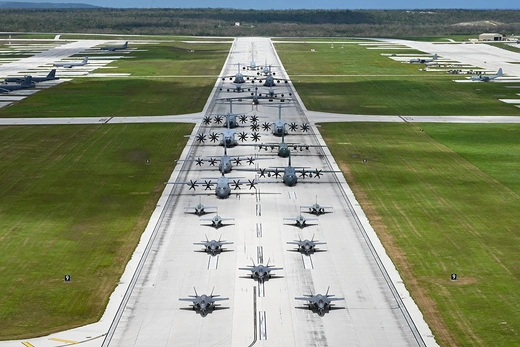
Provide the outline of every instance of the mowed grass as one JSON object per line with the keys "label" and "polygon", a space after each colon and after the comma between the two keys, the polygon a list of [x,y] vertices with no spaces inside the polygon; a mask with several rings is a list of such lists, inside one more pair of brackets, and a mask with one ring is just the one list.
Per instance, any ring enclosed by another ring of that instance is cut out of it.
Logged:
{"label": "mowed grass", "polygon": [[41,91],[10,106],[0,109],[0,118],[17,117],[90,117],[171,115],[198,112],[202,110],[211,92],[215,79],[190,78],[164,79],[143,79],[125,78],[103,79],[78,79]]}
{"label": "mowed grass", "polygon": [[[0,197],[0,270],[2,277],[0,292],[0,339],[13,339],[45,334],[97,321],[105,309],[109,296],[115,287],[145,227],[175,163],[185,145],[184,135],[190,133],[192,125],[180,124],[141,124],[133,125],[0,127]],[[63,277],[66,273],[72,275],[72,282],[64,284]]]}
{"label": "mowed grass", "polygon": [[[172,115],[199,112],[203,109],[228,54],[230,44],[193,44],[194,53],[189,53],[186,48],[189,44],[167,42],[142,46],[146,51],[130,53],[131,59],[120,59],[109,65],[117,68],[110,69],[110,73],[131,73],[130,77],[100,78],[78,78],[41,91],[14,104],[0,109],[0,117],[88,117]],[[178,77],[177,75],[186,76],[200,75],[208,77]],[[113,55],[113,51],[106,54]]]}
{"label": "mowed grass", "polygon": [[520,115],[520,109],[510,104],[503,103],[497,99],[517,98],[516,89],[506,87],[512,85],[519,87],[519,83],[455,83],[453,79],[462,79],[469,76],[452,75],[445,72],[420,71],[424,64],[412,64],[397,62],[382,54],[394,53],[392,50],[372,50],[360,45],[344,45],[343,50],[336,45],[334,49],[316,44],[276,44],[278,52],[300,96],[309,110],[328,112],[377,115]]}
{"label": "mowed grass", "polygon": [[[344,123],[340,124],[323,124],[321,130],[334,156],[344,171],[348,181],[421,310],[440,344],[444,346],[512,346],[518,344],[520,320],[520,268],[518,261],[518,250],[520,246],[519,218],[520,214],[520,145],[517,140],[520,124],[476,124],[472,125],[442,124],[406,124]],[[450,273],[458,273],[459,281],[450,281]]]}
{"label": "mowed grass", "polygon": [[221,72],[223,65],[231,47],[231,43],[205,43],[162,42],[153,44],[139,45],[129,45],[138,47],[138,51],[130,53],[133,59],[121,59],[108,66],[117,66],[117,69],[112,69],[111,72],[118,73],[130,73],[134,76],[145,76],[206,75],[214,82]]}

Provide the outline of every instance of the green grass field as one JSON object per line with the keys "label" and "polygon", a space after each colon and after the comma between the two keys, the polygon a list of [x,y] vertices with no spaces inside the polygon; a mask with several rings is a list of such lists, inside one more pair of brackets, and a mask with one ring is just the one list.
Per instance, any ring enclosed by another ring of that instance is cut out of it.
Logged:
{"label": "green grass field", "polygon": [[[216,79],[227,56],[230,44],[189,44],[173,42],[144,45],[145,51],[129,53],[134,59],[122,59],[110,64],[112,73],[130,73],[131,77],[103,78],[79,78],[39,92],[29,98],[0,109],[0,117],[78,117],[133,116],[170,115],[198,112],[202,110],[213,87]],[[185,76],[201,75],[206,77],[178,77],[178,75]],[[192,53],[188,52],[187,46],[196,51]]]}
{"label": "green grass field", "polygon": [[[323,124],[321,130],[334,156],[347,173],[347,178],[394,261],[440,343],[444,346],[512,346],[518,342],[518,327],[520,323],[520,271],[517,254],[520,244],[518,225],[520,210],[520,175],[517,169],[520,164],[520,145],[517,140],[520,125],[391,124],[345,123],[341,124]],[[450,273],[456,273],[460,276],[457,282],[450,281]],[[368,163],[362,163],[362,158],[368,158]]]}
{"label": "green grass field", "polygon": [[520,115],[520,110],[513,105],[500,102],[499,98],[517,98],[515,90],[502,83],[455,83],[452,79],[463,79],[464,76],[455,76],[444,72],[420,71],[422,64],[410,64],[397,62],[381,54],[392,53],[392,50],[370,50],[364,46],[348,44],[342,49],[336,45],[334,49],[317,44],[276,44],[277,50],[299,94],[309,110],[339,113],[392,115]]}
{"label": "green grass field", "polygon": [[[109,296],[115,287],[134,249],[170,174],[186,142],[184,135],[190,133],[192,125],[176,124],[134,124],[126,125],[0,127],[0,159],[2,163],[0,174],[0,268],[2,275],[0,290],[0,313],[1,339],[21,338],[36,334],[40,335],[96,321],[103,312]],[[72,282],[67,284],[62,281],[65,274],[71,274]]]}

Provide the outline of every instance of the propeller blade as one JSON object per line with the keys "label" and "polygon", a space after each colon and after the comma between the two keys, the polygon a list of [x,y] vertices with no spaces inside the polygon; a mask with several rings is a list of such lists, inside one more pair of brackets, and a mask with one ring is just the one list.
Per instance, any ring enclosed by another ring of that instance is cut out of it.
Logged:
{"label": "propeller blade", "polygon": [[215,116],[215,123],[217,124],[221,124],[223,120],[223,117],[219,115]]}
{"label": "propeller blade", "polygon": [[258,142],[260,139],[260,134],[256,132],[255,131],[252,135],[252,139],[254,142]]}
{"label": "propeller blade", "polygon": [[302,124],[301,129],[304,133],[305,132],[309,131],[310,127],[310,125],[306,123],[304,124]]}
{"label": "propeller blade", "polygon": [[211,124],[211,117],[209,116],[205,116],[202,121],[204,125],[208,125]]}
{"label": "propeller blade", "polygon": [[236,165],[241,165],[241,161],[239,157],[237,157],[233,159],[233,161],[235,164]]}
{"label": "propeller blade", "polygon": [[204,162],[205,161],[201,158],[197,158],[196,161],[196,165],[201,166]]}
{"label": "propeller blade", "polygon": [[252,123],[250,127],[251,130],[256,132],[257,131],[259,130],[259,126],[258,123],[254,122],[256,123]]}
{"label": "propeller blade", "polygon": [[218,139],[218,134],[214,133],[210,133],[209,135],[210,137],[210,141],[212,142],[216,142]]}
{"label": "propeller blade", "polygon": [[273,174],[277,179],[281,174],[278,169],[275,169],[273,173]]}
{"label": "propeller blade", "polygon": [[269,131],[270,129],[271,124],[267,122],[264,122],[262,125],[263,130],[265,131]]}
{"label": "propeller blade", "polygon": [[237,135],[239,136],[239,140],[243,142],[248,138],[248,137],[247,133],[243,132],[241,132]]}
{"label": "propeller blade", "polygon": [[254,188],[257,189],[255,188],[256,182],[253,180],[248,180],[249,188],[250,189]]}
{"label": "propeller blade", "polygon": [[216,158],[210,158],[209,161],[210,166],[215,166],[216,162],[217,162]]}
{"label": "propeller blade", "polygon": [[265,177],[266,169],[260,169],[260,175],[258,176],[262,177]]}
{"label": "propeller blade", "polygon": [[247,157],[247,161],[249,165],[250,165],[254,164],[254,160],[256,160],[252,157]]}
{"label": "propeller blade", "polygon": [[234,188],[234,190],[239,189],[239,190],[241,189],[240,184],[240,180],[233,180]]}
{"label": "propeller blade", "polygon": [[239,118],[239,120],[242,124],[247,122],[247,116],[245,115],[240,115]]}
{"label": "propeller blade", "polygon": [[204,183],[205,186],[205,190],[207,190],[211,189],[212,184],[210,179],[209,181],[207,180],[205,180]]}
{"label": "propeller blade", "polygon": [[189,190],[193,189],[193,190],[197,189],[195,188],[198,187],[197,181],[190,180],[190,184],[189,182],[190,187]]}
{"label": "propeller blade", "polygon": [[321,172],[323,171],[321,170],[316,169],[314,173],[314,176],[318,178],[321,178],[319,177],[323,174]]}
{"label": "propeller blade", "polygon": [[200,133],[196,135],[197,142],[200,143],[204,143],[206,140],[206,136],[207,135]]}
{"label": "propeller blade", "polygon": [[295,131],[297,130],[298,126],[298,124],[294,122],[293,122],[289,124],[289,129],[294,132]]}
{"label": "propeller blade", "polygon": [[254,115],[250,116],[250,118],[251,122],[255,123],[258,122],[258,116]]}

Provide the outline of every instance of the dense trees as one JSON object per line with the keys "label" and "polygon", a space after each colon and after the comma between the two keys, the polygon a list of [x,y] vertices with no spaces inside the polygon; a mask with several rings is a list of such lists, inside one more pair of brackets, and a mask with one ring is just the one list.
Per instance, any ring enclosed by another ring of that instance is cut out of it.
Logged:
{"label": "dense trees", "polygon": [[[94,33],[198,35],[219,36],[372,36],[384,37],[425,36],[455,34],[475,35],[487,31],[509,34],[520,32],[520,11],[510,10],[424,10],[420,11],[400,10],[247,10],[221,9],[49,9],[45,10],[13,9],[0,10],[1,17],[0,32],[49,32],[58,33],[71,32]],[[235,27],[235,22],[241,22],[241,27]]]}

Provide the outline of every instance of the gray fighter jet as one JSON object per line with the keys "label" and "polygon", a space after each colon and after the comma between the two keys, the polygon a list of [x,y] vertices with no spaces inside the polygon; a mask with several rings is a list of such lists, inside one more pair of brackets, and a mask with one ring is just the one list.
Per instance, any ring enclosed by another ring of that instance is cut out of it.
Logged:
{"label": "gray fighter jet", "polygon": [[[41,77],[31,76],[32,80],[32,82],[41,82],[53,80],[58,80],[59,78],[60,77],[55,77],[56,69],[52,69],[48,74],[46,77]],[[27,76],[25,77],[21,77],[5,78],[5,82],[9,82],[22,83],[25,79]]]}
{"label": "gray fighter jet", "polygon": [[199,195],[199,203],[195,206],[188,206],[183,208],[186,210],[194,210],[194,213],[199,216],[203,215],[207,213],[206,210],[209,209],[217,209],[217,207],[215,206],[206,206],[201,203],[201,198]]}
{"label": "gray fighter jet", "polygon": [[205,248],[204,252],[208,253],[214,256],[222,252],[224,252],[229,251],[221,246],[231,244],[233,244],[233,242],[228,242],[219,238],[219,240],[208,240],[207,235],[206,237],[206,241],[197,242],[192,244],[197,245],[203,245]]}
{"label": "gray fighter jet", "polygon": [[199,296],[194,286],[195,296],[191,295],[187,298],[180,298],[179,301],[188,301],[192,302],[192,306],[193,310],[199,311],[203,317],[207,315],[208,311],[218,309],[216,308],[221,305],[215,303],[218,301],[222,301],[229,300],[229,298],[221,298],[220,295],[213,295],[214,288],[209,296],[205,294]]}
{"label": "gray fighter jet", "polygon": [[119,50],[123,50],[128,48],[128,41],[126,41],[123,45],[115,46],[108,46],[100,47],[100,50],[114,51]]}
{"label": "gray fighter jet", "polygon": [[252,258],[251,260],[253,264],[254,265],[249,265],[248,267],[244,268],[239,268],[239,270],[244,270],[251,271],[250,277],[260,281],[264,281],[275,276],[274,274],[271,274],[271,271],[275,270],[283,270],[283,268],[277,268],[273,265],[269,266],[269,259],[266,265],[262,265],[262,264],[255,265],[255,264]]}
{"label": "gray fighter jet", "polygon": [[330,288],[329,286],[325,295],[319,294],[313,295],[312,293],[309,295],[304,295],[304,297],[295,297],[295,300],[300,300],[309,302],[307,304],[311,310],[316,311],[320,315],[318,316],[323,316],[326,312],[333,308],[332,301],[337,301],[344,300],[344,298],[333,298],[334,295],[328,294]]}
{"label": "gray fighter jet", "polygon": [[319,219],[317,218],[307,218],[303,216],[301,214],[295,217],[283,217],[284,223],[285,224],[289,224],[285,222],[286,221],[292,222],[290,224],[293,224],[300,228],[303,228],[308,225],[307,222],[312,221],[316,221]]}
{"label": "gray fighter jet", "polygon": [[302,208],[303,209],[308,209],[308,212],[312,214],[314,214],[318,216],[321,214],[325,214],[326,213],[326,209],[333,209],[333,207],[331,206],[326,206],[320,205],[317,201],[317,196],[316,199],[316,203],[315,203],[312,205],[307,205],[309,206],[304,205],[300,206],[300,212]]}
{"label": "gray fighter jet", "polygon": [[298,241],[290,241],[285,243],[289,244],[293,244],[298,246],[297,249],[298,251],[307,255],[308,255],[317,251],[316,246],[326,244],[326,242],[319,242],[318,240],[314,240],[314,234],[311,240],[306,239],[302,240],[300,237]]}
{"label": "gray fighter jet", "polygon": [[227,218],[222,217],[218,215],[218,214],[211,218],[201,218],[200,220],[201,224],[208,224],[209,221],[210,226],[211,226],[217,229],[226,225],[228,224],[224,224],[224,222],[229,221],[233,221],[233,225],[234,223],[234,218]]}
{"label": "gray fighter jet", "polygon": [[[203,178],[204,182],[201,182],[190,180],[190,182],[165,182],[165,184],[185,185],[189,185],[189,190],[193,189],[194,191],[201,183],[205,188],[205,190],[210,190],[215,185],[215,194],[217,198],[224,199],[228,197],[231,193],[231,184],[233,184],[233,190],[237,190],[241,189],[240,185],[248,185],[250,189],[255,188],[256,182],[253,180],[248,180],[248,183],[240,181],[239,177],[229,178],[223,175],[217,179],[215,184],[212,182],[213,178]],[[229,181],[232,179],[232,182]]]}
{"label": "gray fighter jet", "polygon": [[77,66],[82,66],[88,64],[88,57],[86,57],[80,62],[68,62],[58,63],[54,63],[53,66],[58,67],[71,68]]}

